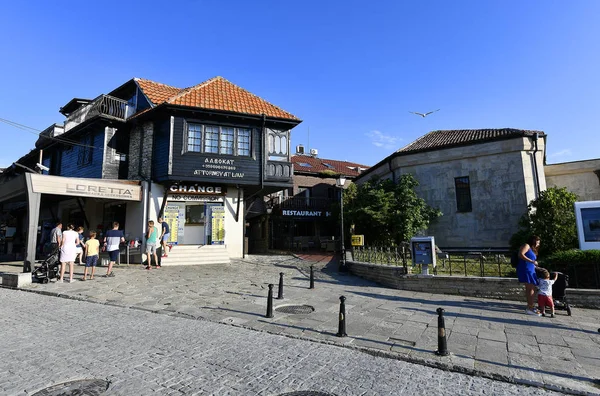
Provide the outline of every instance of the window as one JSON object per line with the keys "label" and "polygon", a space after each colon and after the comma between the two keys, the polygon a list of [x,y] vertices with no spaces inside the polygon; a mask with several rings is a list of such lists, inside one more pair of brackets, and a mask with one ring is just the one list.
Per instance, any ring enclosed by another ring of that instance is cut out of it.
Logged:
{"label": "window", "polygon": [[289,131],[283,131],[271,129],[267,129],[268,153],[268,159],[271,161],[289,161],[288,147],[289,139]]}
{"label": "window", "polygon": [[298,163],[299,166],[310,168],[312,167],[312,165],[308,163]]}
{"label": "window", "polygon": [[201,204],[187,204],[185,208],[186,216],[186,224],[204,224],[205,220],[205,205]]}
{"label": "window", "polygon": [[247,128],[240,128],[213,126],[191,123],[187,123],[187,152],[193,152],[245,156],[251,156],[251,129]]}
{"label": "window", "polygon": [[204,153],[218,153],[219,137],[219,128],[215,127],[205,126],[205,142]]}
{"label": "window", "polygon": [[237,150],[237,156],[250,156],[250,139],[251,129],[238,129]]}
{"label": "window", "polygon": [[197,124],[188,124],[188,147],[187,151],[196,152],[201,152],[202,144],[202,126]]}
{"label": "window", "polygon": [[468,176],[461,177],[455,178],[455,183],[457,206],[457,212],[472,212],[472,206],[470,188],[470,182]]}
{"label": "window", "polygon": [[92,164],[93,154],[93,139],[92,135],[87,135],[83,136],[80,142],[81,144],[79,148],[77,163],[80,166],[87,166]]}
{"label": "window", "polygon": [[220,147],[219,152],[221,154],[233,155],[234,143],[234,128],[222,128],[221,131]]}
{"label": "window", "polygon": [[326,163],[322,163],[323,165],[330,169],[335,169],[334,166],[333,166],[330,164]]}

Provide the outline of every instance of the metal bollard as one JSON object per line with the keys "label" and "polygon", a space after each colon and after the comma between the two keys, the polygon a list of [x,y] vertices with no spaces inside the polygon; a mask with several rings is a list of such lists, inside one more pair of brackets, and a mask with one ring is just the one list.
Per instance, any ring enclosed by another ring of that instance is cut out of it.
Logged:
{"label": "metal bollard", "polygon": [[335,336],[341,337],[345,337],[347,336],[346,331],[345,302],[346,298],[342,295],[340,298],[340,306],[339,321],[339,325],[338,332]]}
{"label": "metal bollard", "polygon": [[310,267],[310,284],[309,289],[314,289],[314,269],[312,265]]}
{"label": "metal bollard", "polygon": [[267,309],[266,318],[273,318],[273,284],[269,284],[268,286],[268,290]]}
{"label": "metal bollard", "polygon": [[278,294],[277,299],[283,299],[283,279],[284,273],[282,272],[281,271],[280,276],[278,290]]}
{"label": "metal bollard", "polygon": [[435,353],[440,356],[445,356],[449,355],[447,348],[447,342],[445,328],[445,323],[443,314],[445,310],[443,308],[439,308],[435,311],[438,313],[438,349]]}

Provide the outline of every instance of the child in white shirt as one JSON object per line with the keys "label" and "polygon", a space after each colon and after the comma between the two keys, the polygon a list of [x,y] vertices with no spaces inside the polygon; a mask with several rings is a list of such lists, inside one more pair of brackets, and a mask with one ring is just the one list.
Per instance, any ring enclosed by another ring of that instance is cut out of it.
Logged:
{"label": "child in white shirt", "polygon": [[554,318],[555,310],[552,295],[552,286],[557,279],[558,273],[554,273],[554,279],[550,280],[550,273],[545,269],[540,269],[540,277],[538,280],[538,303],[539,309],[543,316],[545,316],[545,307],[549,306],[551,310],[550,318]]}

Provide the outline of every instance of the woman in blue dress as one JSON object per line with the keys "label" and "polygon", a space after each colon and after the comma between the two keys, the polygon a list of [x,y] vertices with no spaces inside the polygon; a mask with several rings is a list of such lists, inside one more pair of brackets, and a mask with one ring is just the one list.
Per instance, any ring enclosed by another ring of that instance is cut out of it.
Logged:
{"label": "woman in blue dress", "polygon": [[529,238],[528,242],[521,246],[519,250],[519,261],[517,267],[517,274],[519,282],[525,283],[525,292],[527,300],[527,305],[526,314],[540,316],[541,314],[534,308],[535,300],[535,289],[538,283],[536,272],[537,262],[537,256],[540,243],[540,238],[537,236],[533,236]]}

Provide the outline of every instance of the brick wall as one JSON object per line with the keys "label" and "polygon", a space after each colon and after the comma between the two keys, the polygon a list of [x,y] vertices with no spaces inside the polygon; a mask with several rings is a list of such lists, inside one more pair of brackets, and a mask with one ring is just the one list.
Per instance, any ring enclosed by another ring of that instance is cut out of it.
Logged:
{"label": "brick wall", "polygon": [[[429,293],[459,295],[464,296],[518,301],[525,302],[524,287],[516,278],[471,277],[447,276],[426,276],[405,274],[404,268],[400,267],[348,261],[347,264],[351,273],[358,276],[381,284],[390,288]],[[600,308],[600,290],[574,289],[567,289],[566,295],[570,305],[589,308]]]}

